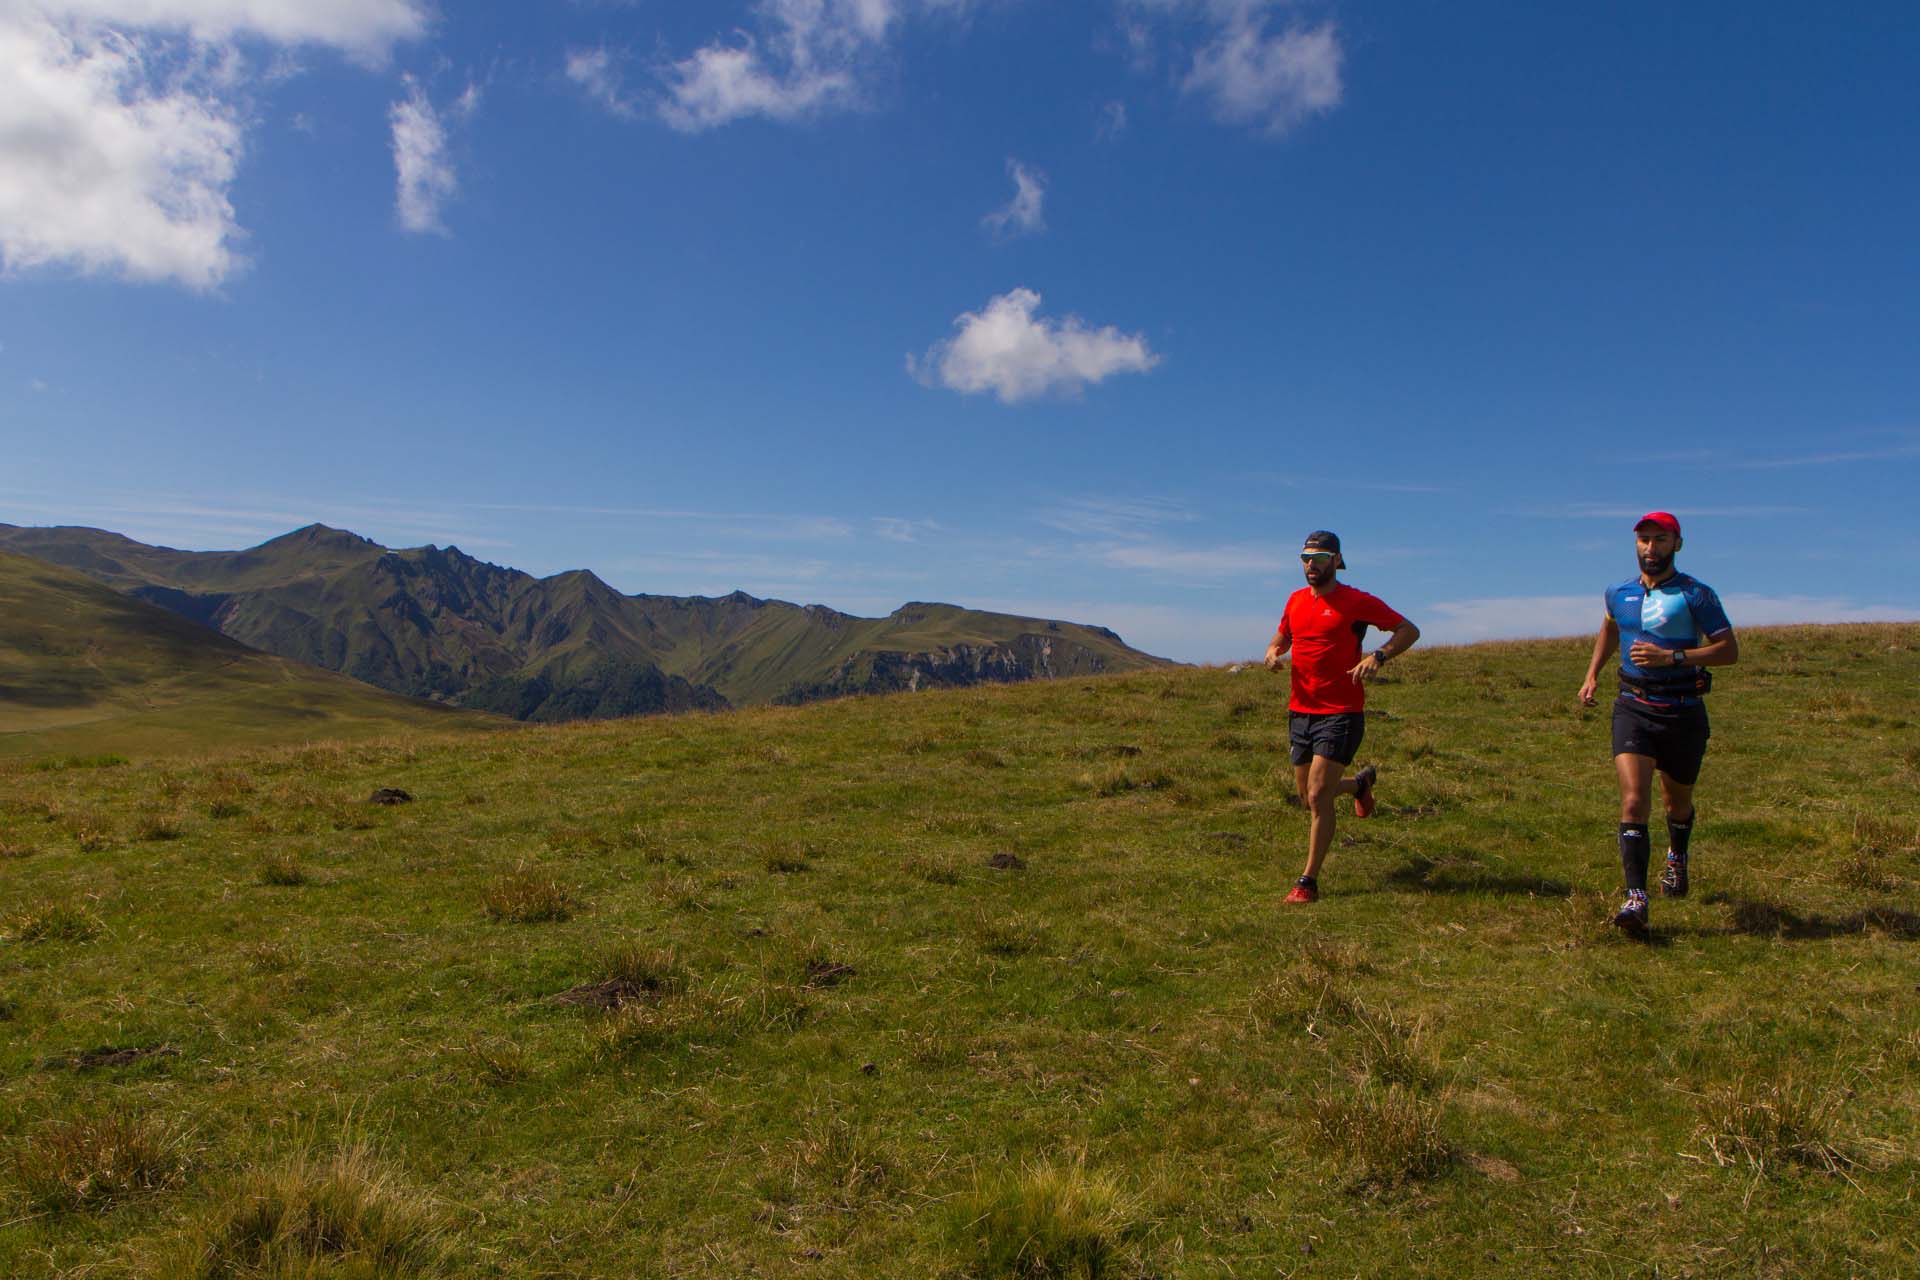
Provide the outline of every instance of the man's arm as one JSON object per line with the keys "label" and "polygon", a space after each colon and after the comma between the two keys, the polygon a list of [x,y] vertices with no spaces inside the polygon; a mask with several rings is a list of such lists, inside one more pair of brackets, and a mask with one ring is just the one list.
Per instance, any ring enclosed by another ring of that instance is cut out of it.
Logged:
{"label": "man's arm", "polygon": [[1271,671],[1279,671],[1284,665],[1281,661],[1282,656],[1290,649],[1292,638],[1284,620],[1277,631],[1266,652],[1264,664]]}
{"label": "man's arm", "polygon": [[1403,653],[1418,641],[1420,630],[1410,621],[1403,619],[1394,628],[1387,642],[1375,651],[1364,656],[1361,660],[1348,674],[1355,682],[1364,684],[1372,679],[1386,662]]}
{"label": "man's arm", "polygon": [[1739,649],[1737,636],[1729,629],[1703,645],[1680,650],[1671,650],[1643,641],[1635,642],[1629,654],[1636,665],[1650,669],[1666,666],[1727,666],[1737,663]]}
{"label": "man's arm", "polygon": [[[1585,679],[1579,690],[1578,699],[1583,705],[1592,706],[1596,704],[1596,692],[1601,669],[1608,659],[1618,649],[1619,635],[1618,625],[1610,613],[1605,618],[1596,639]],[[1640,646],[1636,643],[1636,653]]]}

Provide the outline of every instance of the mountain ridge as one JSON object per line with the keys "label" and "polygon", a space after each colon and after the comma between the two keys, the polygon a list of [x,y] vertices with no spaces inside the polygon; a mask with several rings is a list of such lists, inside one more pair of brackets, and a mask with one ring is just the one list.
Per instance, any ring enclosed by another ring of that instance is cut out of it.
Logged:
{"label": "mountain ridge", "polygon": [[1131,648],[1107,627],[973,610],[941,602],[909,601],[884,617],[870,618],[733,591],[718,597],[621,593],[588,569],[571,569],[542,578],[447,547],[388,548],[355,533],[315,522],[242,550],[196,552],[147,545],[110,531],[82,526],[26,527],[0,524],[0,547],[60,564],[264,651],[348,675],[390,691],[535,719],[603,718],[660,711],[796,702],[857,694],[1133,670],[1171,664]]}

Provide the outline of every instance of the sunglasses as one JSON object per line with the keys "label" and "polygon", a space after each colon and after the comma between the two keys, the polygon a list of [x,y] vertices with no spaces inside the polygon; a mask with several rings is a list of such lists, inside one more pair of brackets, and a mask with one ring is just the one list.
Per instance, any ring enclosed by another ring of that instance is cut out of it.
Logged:
{"label": "sunglasses", "polygon": [[1317,566],[1329,563],[1335,558],[1336,553],[1328,552],[1301,552],[1300,559],[1303,564],[1309,564]]}

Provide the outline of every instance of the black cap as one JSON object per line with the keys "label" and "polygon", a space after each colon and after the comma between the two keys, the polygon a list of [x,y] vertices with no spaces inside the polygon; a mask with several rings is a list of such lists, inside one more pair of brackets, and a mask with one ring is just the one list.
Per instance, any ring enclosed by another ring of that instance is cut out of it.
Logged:
{"label": "black cap", "polygon": [[1340,539],[1335,533],[1325,530],[1318,530],[1308,534],[1303,542],[1303,549],[1329,550],[1337,554],[1341,551]]}

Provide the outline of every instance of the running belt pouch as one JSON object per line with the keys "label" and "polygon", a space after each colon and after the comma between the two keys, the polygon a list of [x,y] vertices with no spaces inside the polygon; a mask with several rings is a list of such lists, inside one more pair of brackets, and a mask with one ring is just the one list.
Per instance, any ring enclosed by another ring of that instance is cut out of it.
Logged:
{"label": "running belt pouch", "polygon": [[1622,669],[1618,674],[1622,689],[1636,693],[1655,696],[1702,696],[1710,692],[1712,685],[1712,672],[1705,667],[1691,667],[1681,677],[1659,681],[1655,681],[1633,676]]}

